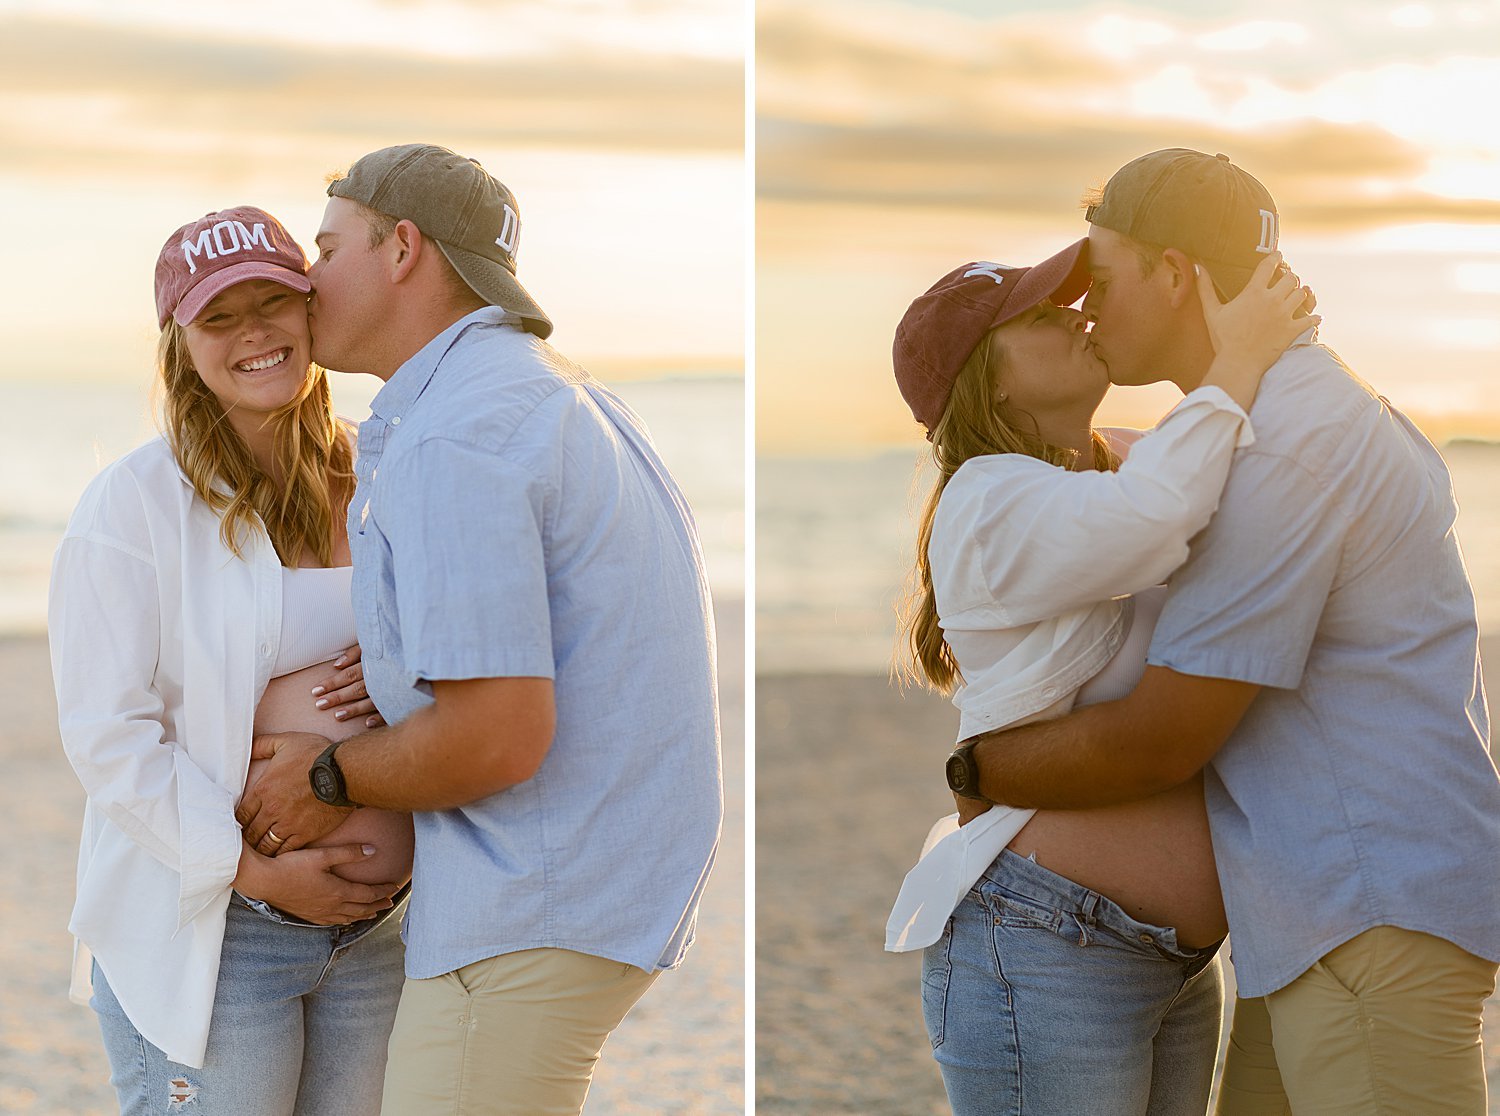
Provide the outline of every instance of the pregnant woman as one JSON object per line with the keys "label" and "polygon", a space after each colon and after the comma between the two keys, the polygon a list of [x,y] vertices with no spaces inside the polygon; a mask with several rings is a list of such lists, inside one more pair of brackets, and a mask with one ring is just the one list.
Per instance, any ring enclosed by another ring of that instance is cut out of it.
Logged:
{"label": "pregnant woman", "polygon": [[[1217,505],[1235,446],[1253,439],[1246,416],[1264,370],[1315,318],[1293,318],[1307,294],[1289,274],[1268,286],[1280,260],[1271,253],[1233,303],[1220,306],[1205,275],[1197,281],[1216,356],[1208,377],[1147,436],[1104,433],[1091,424],[1109,383],[1106,369],[1091,348],[1083,313],[1065,308],[1088,288],[1084,240],[1033,268],[962,265],[912,304],[896,333],[897,382],[932,442],[939,477],[920,524],[914,600],[907,627],[914,676],[952,697],[960,712],[959,740],[990,729],[1063,714],[1078,703],[1107,700],[1129,691],[1141,673],[1165,578],[1186,558],[1188,540],[1207,523]],[[1225,925],[1199,779],[1151,798],[1108,809],[1060,812],[993,808],[959,827],[957,814],[937,822],[887,924],[887,949],[924,949],[923,1007],[929,1033],[956,1116],[1022,1113],[1201,1116],[1206,1107],[1218,1041],[1223,989],[1216,953]]]}
{"label": "pregnant woman", "polygon": [[366,1116],[379,1110],[387,1041],[402,983],[402,948],[392,904],[412,871],[410,816],[359,810],[315,847],[282,851],[273,837],[260,852],[245,843],[233,813],[250,771],[252,733],[303,729],[336,738],[377,722],[358,684],[345,512],[353,487],[351,433],[333,416],[325,371],[311,364],[305,254],[281,224],[263,210],[238,206],[190,222],[169,236],[157,260],[155,283],[165,435],[108,466],[85,490],[56,555],[49,604],[49,629],[63,745],[87,795],[71,931],[79,941],[74,993],[92,993],[123,1114],[175,1111],[273,1116]]}

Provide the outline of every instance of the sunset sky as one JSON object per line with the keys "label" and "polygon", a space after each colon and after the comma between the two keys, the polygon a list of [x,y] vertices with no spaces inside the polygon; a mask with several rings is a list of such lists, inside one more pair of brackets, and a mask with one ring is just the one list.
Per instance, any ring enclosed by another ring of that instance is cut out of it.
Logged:
{"label": "sunset sky", "polygon": [[[760,0],[757,37],[757,435],[762,453],[815,455],[921,443],[891,378],[889,348],[893,328],[909,301],[954,265],[972,259],[1031,264],[1086,233],[1078,197],[1136,155],[1170,145],[1226,153],[1269,185],[1282,213],[1282,251],[1319,296],[1324,340],[1364,377],[1439,436],[1500,431],[1500,3],[1343,0],[1297,5],[1221,0],[1145,4],[915,0]],[[1148,425],[1175,401],[1174,389],[1160,387],[1115,394],[1101,412],[1103,421]]]}
{"label": "sunset sky", "polygon": [[231,7],[167,0],[139,3],[114,0],[0,0],[0,208],[6,215],[5,350],[0,377],[111,379],[148,377],[155,332],[151,269],[166,234],[189,219],[232,204],[257,204],[279,216],[308,248],[320,221],[325,176],[377,147],[413,141],[437,142],[478,159],[518,196],[522,217],[518,275],[556,323],[555,344],[604,375],[740,371],[744,336],[744,10],[737,0],[320,0],[316,3],[271,0]]}

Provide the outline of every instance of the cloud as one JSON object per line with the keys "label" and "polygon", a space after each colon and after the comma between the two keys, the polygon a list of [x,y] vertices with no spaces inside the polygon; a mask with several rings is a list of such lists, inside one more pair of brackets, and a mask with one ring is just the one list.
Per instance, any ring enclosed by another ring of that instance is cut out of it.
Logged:
{"label": "cloud", "polygon": [[[1447,103],[1454,89],[1482,90],[1484,65],[1429,58],[1418,63],[1332,70],[1314,64],[1320,31],[1305,24],[1202,20],[1116,10],[1086,18],[1012,9],[988,20],[888,3],[863,5],[863,19],[835,0],[813,9],[764,0],[758,34],[758,192],[765,198],[800,201],[970,208],[1055,218],[1075,210],[1079,194],[1137,155],[1168,145],[1225,153],[1271,186],[1289,226],[1348,229],[1402,221],[1500,222],[1500,192],[1469,197],[1439,186],[1430,171],[1444,156],[1436,135],[1409,127],[1413,102]],[[1461,167],[1442,182],[1473,181],[1476,144],[1456,150]],[[1187,45],[1206,42],[1233,52],[1202,55]],[[1390,102],[1408,105],[1404,116],[1385,111]],[[1498,142],[1478,159],[1500,158]]]}
{"label": "cloud", "polygon": [[439,121],[444,134],[485,146],[519,145],[719,153],[738,151],[743,141],[743,67],[737,60],[612,50],[606,42],[521,58],[439,57],[406,50],[340,49],[320,43],[305,45],[162,32],[138,27],[19,17],[0,20],[0,129],[10,170],[48,173],[96,166],[189,174],[204,157],[258,148],[273,137],[282,143],[343,147],[428,134]]}
{"label": "cloud", "polygon": [[1165,145],[1224,152],[1269,184],[1287,223],[1304,228],[1353,228],[1416,220],[1500,221],[1500,200],[1440,198],[1414,189],[1366,190],[1362,183],[1400,181],[1418,173],[1425,165],[1420,151],[1375,129],[1316,122],[1268,134],[1160,127],[1144,121],[1105,127],[1067,123],[1007,126],[1002,120],[941,128],[912,125],[855,128],[762,117],[757,130],[759,196],[780,200],[971,208],[1053,219],[1077,209],[1081,194],[1135,156]]}

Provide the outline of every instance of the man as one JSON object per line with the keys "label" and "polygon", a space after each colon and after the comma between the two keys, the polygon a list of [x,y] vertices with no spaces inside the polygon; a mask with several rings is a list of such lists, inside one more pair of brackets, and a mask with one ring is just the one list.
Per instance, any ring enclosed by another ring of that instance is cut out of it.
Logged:
{"label": "man", "polygon": [[383,1112],[531,1113],[580,1111],[602,1042],[660,971],[681,963],[716,847],[722,808],[711,608],[691,513],[633,413],[544,342],[552,324],[514,277],[520,220],[514,196],[476,163],[437,146],[405,145],[369,153],[332,184],[311,274],[314,359],[328,367],[374,374],[386,381],[359,433],[356,488],[349,512],[355,603],[366,687],[389,724],[335,745],[306,733],[258,739],[255,754],[276,757],[240,809],[247,839],[267,853],[312,841],[357,804],[415,812],[416,860],[406,936],[408,976],[392,1038]]}
{"label": "man", "polygon": [[[950,758],[950,787],[989,801],[1037,808],[1085,808],[1136,799],[1180,783],[1201,769],[1233,946],[1239,997],[1219,1112],[1484,1112],[1485,1082],[1479,1023],[1500,955],[1500,782],[1490,758],[1474,602],[1452,530],[1456,512],[1447,470],[1436,451],[1408,420],[1351,374],[1308,330],[1266,375],[1251,414],[1256,443],[1238,451],[1219,510],[1173,578],[1142,680],[1132,695],[1052,721],[974,738]],[[1279,216],[1267,190],[1226,158],[1173,148],[1143,156],[1118,171],[1089,210],[1092,287],[1084,302],[1095,347],[1118,385],[1169,379],[1185,392],[1198,385],[1213,356],[1194,284],[1194,263],[1204,266],[1225,298],[1241,290],[1258,258],[1276,248]],[[960,812],[966,817],[986,808],[970,796]]]}

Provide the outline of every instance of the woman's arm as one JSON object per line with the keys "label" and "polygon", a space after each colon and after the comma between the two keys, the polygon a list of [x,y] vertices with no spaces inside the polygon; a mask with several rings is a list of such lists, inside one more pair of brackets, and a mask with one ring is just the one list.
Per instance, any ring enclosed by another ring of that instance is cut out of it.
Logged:
{"label": "woman's arm", "polygon": [[[1236,444],[1251,441],[1245,413],[1215,387],[1192,392],[1150,435],[1139,440],[1117,472],[1070,472],[1022,455],[1009,454],[971,459],[960,468],[943,493],[928,550],[940,613],[946,623],[974,612],[965,626],[1009,627],[1053,617],[1160,583],[1187,558],[1189,540],[1207,524],[1218,504]],[[980,586],[973,599],[947,599],[945,585]]]}
{"label": "woman's arm", "polygon": [[92,804],[143,850],[180,875],[179,925],[185,925],[230,884],[239,862],[240,833],[232,815],[236,798],[192,761],[166,728],[164,702],[152,683],[158,659],[161,624],[156,571],[150,552],[118,537],[70,532],[57,551],[49,593],[49,638],[63,747]]}
{"label": "woman's arm", "polygon": [[[1207,525],[1218,505],[1235,448],[1254,442],[1246,412],[1225,389],[1232,389],[1248,402],[1263,373],[1314,319],[1292,317],[1301,299],[1286,279],[1271,289],[1253,282],[1231,304],[1219,305],[1205,276],[1198,280],[1212,334],[1221,349],[1203,386],[1193,391],[1148,435],[1136,441],[1118,472],[1070,472],[1024,456],[1008,454],[971,459],[958,470],[942,496],[929,551],[941,612],[949,621],[976,609],[975,622],[1006,627],[1033,622],[1159,584],[1187,558],[1189,540]],[[944,600],[942,585],[983,584],[985,600]],[[1256,272],[1268,278],[1276,260],[1269,257]]]}
{"label": "woman's arm", "polygon": [[1270,252],[1257,266],[1244,290],[1228,303],[1220,303],[1211,279],[1201,267],[1195,267],[1196,284],[1203,315],[1216,355],[1200,386],[1218,386],[1248,414],[1265,372],[1297,337],[1320,322],[1322,316],[1298,314],[1312,293],[1298,284],[1297,277],[1287,269],[1271,282],[1283,260],[1279,252]]}
{"label": "woman's arm", "polygon": [[62,745],[94,808],[144,851],[180,876],[178,926],[186,925],[226,890],[238,867],[241,837],[232,813],[239,792],[232,773],[204,768],[174,734],[168,709],[183,681],[159,674],[163,639],[183,640],[179,575],[162,572],[162,564],[182,561],[183,528],[176,500],[180,477],[163,459],[165,447],[147,448],[103,471],[84,491],[54,558],[48,605],[49,639]]}

